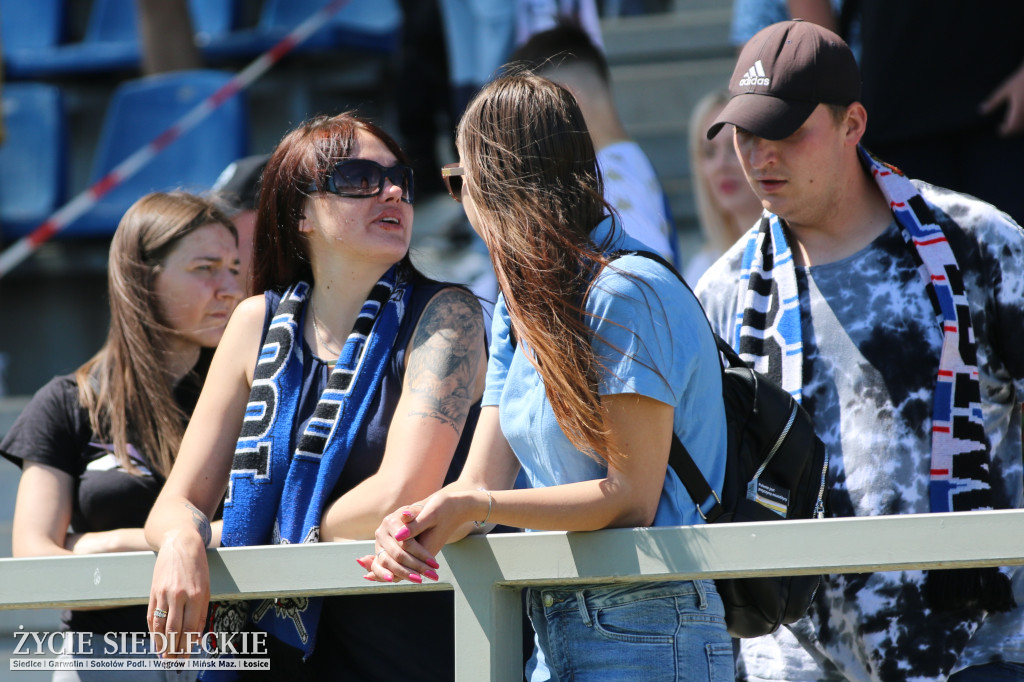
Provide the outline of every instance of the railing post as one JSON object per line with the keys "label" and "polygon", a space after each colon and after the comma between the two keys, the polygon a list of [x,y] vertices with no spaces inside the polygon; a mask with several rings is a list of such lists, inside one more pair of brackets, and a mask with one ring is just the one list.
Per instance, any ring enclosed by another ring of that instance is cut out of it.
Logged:
{"label": "railing post", "polygon": [[446,546],[439,557],[441,570],[451,575],[452,582],[456,587],[454,604],[455,626],[455,670],[457,682],[476,682],[490,680],[497,682],[520,682],[523,678],[522,655],[522,604],[519,589],[496,584],[503,580],[501,569],[488,543],[482,539],[471,538],[465,541]]}

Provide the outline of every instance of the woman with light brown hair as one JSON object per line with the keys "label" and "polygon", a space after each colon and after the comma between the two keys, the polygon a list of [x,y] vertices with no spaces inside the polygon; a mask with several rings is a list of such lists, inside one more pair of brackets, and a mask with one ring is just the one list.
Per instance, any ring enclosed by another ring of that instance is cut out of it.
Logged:
{"label": "woman with light brown hair", "polygon": [[[141,528],[172,465],[187,421],[193,411],[212,353],[242,292],[239,280],[237,234],[230,220],[206,199],[180,192],[145,195],[129,208],[112,237],[108,269],[110,325],[105,345],[73,374],[54,378],[33,397],[0,445],[0,454],[23,467],[14,516],[12,544],[15,557],[148,550]],[[145,606],[65,612],[62,626],[67,630],[99,633],[145,631]]]}
{"label": "woman with light brown hair", "polygon": [[700,99],[693,109],[689,126],[690,169],[699,225],[704,239],[703,247],[690,257],[684,272],[687,282],[695,287],[700,277],[728,248],[759,221],[762,209],[761,203],[747,181],[732,143],[732,134],[717,136],[709,141],[706,132],[731,97],[726,89],[709,93]]}
{"label": "woman with light brown hair", "polygon": [[[585,530],[701,523],[700,500],[692,501],[667,461],[673,434],[679,437],[715,490],[720,492],[724,477],[726,434],[719,363],[712,334],[696,300],[674,272],[625,233],[604,203],[594,149],[580,110],[570,92],[550,81],[526,71],[504,76],[484,87],[467,109],[456,132],[460,163],[443,169],[453,197],[464,206],[469,221],[488,246],[501,291],[495,310],[486,385],[479,423],[461,479],[415,505],[403,506],[386,517],[376,532],[376,555],[362,558],[372,580],[404,579],[428,566],[444,544],[500,524],[537,530]],[[693,680],[732,679],[732,654],[722,603],[711,580],[530,588],[526,602],[537,636],[537,648],[526,675],[531,679],[621,680]],[[530,483],[529,489],[511,489],[521,467]]]}

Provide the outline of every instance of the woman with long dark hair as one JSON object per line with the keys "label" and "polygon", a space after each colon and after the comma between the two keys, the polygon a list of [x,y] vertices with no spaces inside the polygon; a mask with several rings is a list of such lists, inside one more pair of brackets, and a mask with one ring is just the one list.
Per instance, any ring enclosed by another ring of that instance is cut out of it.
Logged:
{"label": "woman with long dark hair", "polygon": [[[284,137],[269,159],[263,174],[255,236],[252,290],[267,292],[242,302],[230,321],[172,473],[145,527],[148,540],[158,552],[150,601],[149,621],[152,633],[201,632],[207,615],[209,519],[225,492],[223,546],[370,539],[383,514],[437,491],[469,441],[483,388],[486,349],[481,308],[466,289],[427,279],[413,268],[408,256],[413,220],[414,179],[401,148],[381,128],[348,113],[311,119]],[[423,680],[452,677],[452,596],[438,593],[325,599],[301,598],[215,605],[211,618],[212,632],[238,631],[240,625],[270,633],[271,675],[280,679],[384,679],[414,674]],[[405,646],[404,659],[382,669],[392,644],[379,633],[429,618],[435,626]],[[436,575],[429,565],[421,574]]]}
{"label": "woman with long dark hair", "polygon": [[[502,293],[495,308],[484,405],[467,462],[460,479],[418,504],[402,507],[386,517],[376,532],[378,554],[363,559],[377,580],[403,579],[429,565],[443,544],[497,524],[540,530],[584,530],[701,523],[700,511],[667,463],[673,432],[679,437],[714,488],[720,492],[724,475],[726,436],[719,363],[712,334],[696,300],[670,269],[650,257],[619,253],[644,248],[623,231],[603,200],[594,151],[580,110],[569,91],[528,71],[495,79],[474,98],[457,129],[458,166],[443,169],[453,194],[488,247]],[[733,678],[732,651],[722,604],[711,580],[591,585],[528,589],[527,604],[539,645],[527,673],[534,679],[612,680],[704,680]],[[531,488],[510,490],[521,466]]]}
{"label": "woman with long dark hair", "polygon": [[[108,270],[110,325],[106,342],[98,352],[72,375],[56,377],[40,390],[22,412],[0,446],[1,454],[23,467],[14,516],[12,546],[16,557],[148,550],[142,527],[172,464],[207,371],[213,349],[220,340],[231,312],[241,298],[237,234],[229,218],[203,198],[180,192],[150,194],[138,200],[124,215],[111,240]],[[144,632],[146,607],[69,611],[64,614],[63,629],[91,633]],[[55,679],[80,679],[78,671],[55,672]],[[139,678],[163,679],[162,671],[147,671]],[[107,649],[99,636],[93,639],[96,652]],[[81,677],[107,675],[106,671],[81,672]]]}

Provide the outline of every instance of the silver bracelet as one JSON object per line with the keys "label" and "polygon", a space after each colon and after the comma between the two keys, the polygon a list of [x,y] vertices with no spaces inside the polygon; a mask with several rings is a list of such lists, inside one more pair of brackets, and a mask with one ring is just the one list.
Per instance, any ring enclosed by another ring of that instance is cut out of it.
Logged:
{"label": "silver bracelet", "polygon": [[488,495],[488,509],[487,513],[485,517],[482,521],[473,521],[474,526],[477,528],[483,528],[488,522],[493,506],[493,499],[490,491],[482,487],[477,489],[483,491]]}

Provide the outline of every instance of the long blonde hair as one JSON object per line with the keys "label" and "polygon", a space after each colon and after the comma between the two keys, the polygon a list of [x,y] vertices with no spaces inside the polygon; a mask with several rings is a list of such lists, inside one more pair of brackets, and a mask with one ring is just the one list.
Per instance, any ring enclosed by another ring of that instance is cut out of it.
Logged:
{"label": "long blonde hair", "polygon": [[709,93],[698,101],[691,115],[689,125],[689,139],[690,165],[693,189],[697,207],[698,220],[705,241],[716,254],[724,253],[734,242],[732,220],[723,207],[717,204],[712,195],[707,177],[701,171],[701,150],[707,128],[703,123],[710,111],[722,107],[728,102],[730,95],[726,89]]}
{"label": "long blonde hair", "polygon": [[108,283],[111,319],[107,339],[102,348],[76,371],[79,399],[88,412],[91,427],[96,436],[112,442],[118,463],[128,472],[139,473],[128,454],[128,444],[134,445],[154,471],[165,477],[169,473],[183,434],[187,416],[175,401],[173,379],[166,370],[169,339],[175,332],[163,318],[155,291],[155,281],[165,259],[181,239],[204,225],[215,223],[222,225],[232,233],[237,243],[237,233],[229,218],[206,199],[182,192],[149,194],[136,201],[124,215],[113,236],[109,252]]}
{"label": "long blonde hair", "polygon": [[591,331],[585,322],[583,305],[586,293],[597,270],[608,263],[601,246],[590,243],[590,231],[611,211],[602,197],[602,185],[592,141],[576,101],[566,89],[525,69],[492,80],[470,103],[457,129],[457,144],[469,182],[466,188],[486,225],[483,234],[517,339],[528,347],[526,354],[543,379],[546,394],[561,428],[571,442],[582,451],[612,463],[623,456],[610,440],[597,389],[598,363],[591,345]]}

